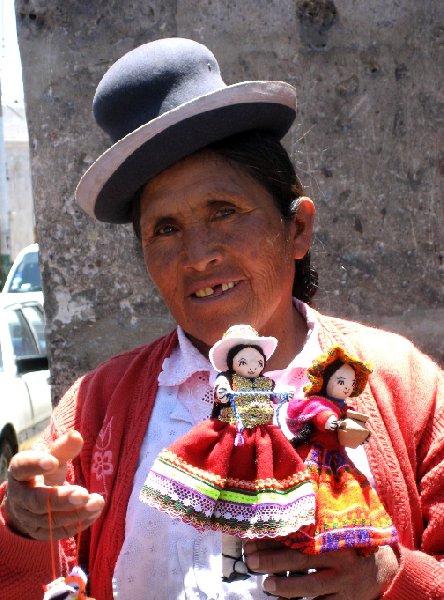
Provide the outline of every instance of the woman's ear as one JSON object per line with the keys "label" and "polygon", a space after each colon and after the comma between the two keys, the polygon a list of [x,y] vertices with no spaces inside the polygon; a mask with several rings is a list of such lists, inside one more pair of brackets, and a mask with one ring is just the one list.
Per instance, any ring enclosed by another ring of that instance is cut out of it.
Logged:
{"label": "woman's ear", "polygon": [[306,254],[310,248],[313,231],[315,214],[316,210],[313,201],[308,197],[304,196],[297,199],[297,207],[293,219],[295,227],[294,240],[294,259],[297,260],[302,259]]}

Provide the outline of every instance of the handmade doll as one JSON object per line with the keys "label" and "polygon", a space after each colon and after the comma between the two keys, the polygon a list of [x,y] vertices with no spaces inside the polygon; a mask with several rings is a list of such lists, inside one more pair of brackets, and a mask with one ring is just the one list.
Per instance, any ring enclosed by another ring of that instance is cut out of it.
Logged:
{"label": "handmade doll", "polygon": [[275,408],[288,396],[274,393],[274,381],[262,375],[266,362],[277,346],[276,338],[259,336],[253,328],[247,325],[237,325],[230,328],[210,351],[209,357],[215,369],[221,372],[215,381],[215,407],[211,418],[197,425],[187,434],[160,453],[149,473],[141,494],[142,501],[201,530],[212,529],[234,537],[223,537],[223,572],[225,582],[244,576],[246,570],[244,565],[239,565],[239,544],[235,538],[272,538],[284,536],[302,526],[314,523],[314,496],[310,477],[299,455],[277,425],[273,423]]}
{"label": "handmade doll", "polygon": [[80,567],[76,566],[71,571],[69,575],[65,577],[61,577],[44,586],[44,596],[43,600],[95,600],[87,596],[86,589],[87,579],[86,575]]}
{"label": "handmade doll", "polygon": [[305,399],[289,401],[287,415],[287,426],[295,437],[294,443],[311,475],[316,494],[316,523],[291,533],[284,541],[287,545],[307,553],[318,553],[345,548],[357,548],[363,554],[373,553],[381,545],[393,545],[397,543],[397,533],[390,518],[367,479],[354,465],[346,453],[345,446],[354,447],[368,439],[369,432],[365,424],[366,416],[353,411],[347,400],[360,395],[364,389],[371,371],[370,365],[350,355],[339,347],[333,347],[326,353],[317,358],[307,372],[310,384],[304,387]]}

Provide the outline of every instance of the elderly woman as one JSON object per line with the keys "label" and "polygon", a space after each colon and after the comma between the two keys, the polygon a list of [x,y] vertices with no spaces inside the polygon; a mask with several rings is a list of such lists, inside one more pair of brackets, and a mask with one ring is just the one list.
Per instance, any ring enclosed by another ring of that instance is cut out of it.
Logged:
{"label": "elderly woman", "polygon": [[[312,201],[306,197],[280,141],[295,117],[295,90],[283,82],[248,82],[225,86],[215,58],[206,47],[186,39],[166,39],[141,46],[113,64],[98,87],[93,108],[98,122],[112,137],[114,145],[93,164],[78,186],[77,199],[85,211],[99,220],[116,223],[133,221],[148,271],[178,324],[176,331],[153,343],[113,358],[74,384],[57,407],[39,450],[18,453],[11,462],[7,490],[2,489],[2,525],[0,531],[0,582],[6,598],[41,598],[41,586],[51,579],[50,539],[58,540],[58,568],[64,574],[76,560],[76,530],[81,529],[79,560],[89,573],[91,595],[99,600],[122,599],[222,598],[265,599],[265,591],[284,599],[302,596],[358,600],[443,597],[444,510],[442,503],[444,456],[442,378],[435,364],[398,336],[319,314],[308,304],[315,288],[308,255],[315,211]],[[215,375],[207,358],[209,348],[233,323],[251,324],[261,335],[277,337],[279,345],[266,367],[277,383],[295,383],[317,355],[335,343],[374,365],[370,388],[361,396],[358,409],[371,415],[372,439],[355,461],[371,480],[399,532],[400,546],[382,548],[366,558],[349,549],[317,555],[303,554],[272,540],[249,541],[244,548],[250,570],[265,574],[226,584],[220,580],[221,542],[217,532],[201,533],[142,504],[138,497],[146,475],[159,451],[211,414],[211,385]],[[48,486],[53,486],[48,506]],[[272,576],[289,571],[288,577]]]}

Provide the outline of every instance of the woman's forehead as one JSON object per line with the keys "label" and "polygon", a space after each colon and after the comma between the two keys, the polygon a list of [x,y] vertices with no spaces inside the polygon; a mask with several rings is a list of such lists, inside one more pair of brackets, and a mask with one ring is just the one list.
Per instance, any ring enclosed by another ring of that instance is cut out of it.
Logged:
{"label": "woman's forehead", "polygon": [[229,161],[213,152],[205,150],[183,159],[148,182],[143,190],[141,197],[142,214],[146,208],[151,213],[157,210],[164,212],[169,205],[173,209],[177,203],[181,204],[188,199],[199,196],[202,200],[223,199],[233,196],[250,196],[260,189],[264,193],[268,192],[240,165],[234,165]]}

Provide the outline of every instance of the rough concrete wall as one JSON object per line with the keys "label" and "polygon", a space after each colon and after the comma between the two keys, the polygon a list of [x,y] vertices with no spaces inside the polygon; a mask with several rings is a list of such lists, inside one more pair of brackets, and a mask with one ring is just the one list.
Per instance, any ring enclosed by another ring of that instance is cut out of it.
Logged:
{"label": "rough concrete wall", "polygon": [[80,175],[108,143],[93,124],[90,109],[95,86],[108,65],[127,50],[145,41],[176,34],[205,42],[217,55],[227,83],[248,79],[284,79],[298,86],[299,110],[297,124],[286,140],[308,191],[319,206],[314,256],[322,282],[317,304],[329,313],[383,325],[407,334],[429,353],[443,360],[443,290],[444,260],[442,184],[444,156],[438,137],[443,118],[442,77],[444,4],[432,1],[334,0],[151,0],[78,2],[20,0],[16,2],[30,132],[37,224],[41,244],[53,374],[58,394],[73,378],[119,350],[142,343],[170,327],[171,322],[159,298],[147,281],[128,228],[90,222],[73,204],[73,192]]}
{"label": "rough concrete wall", "polygon": [[158,0],[126,2],[103,0],[91,2],[56,0],[18,0],[15,5],[22,60],[31,152],[36,223],[41,252],[50,357],[55,399],[79,376],[107,357],[155,338],[172,325],[167,312],[147,278],[141,258],[137,252],[130,227],[93,223],[74,203],[74,191],[80,177],[91,163],[108,146],[108,140],[95,125],[91,112],[91,104],[96,85],[109,65],[128,50],[160,35],[175,35],[175,3]]}

